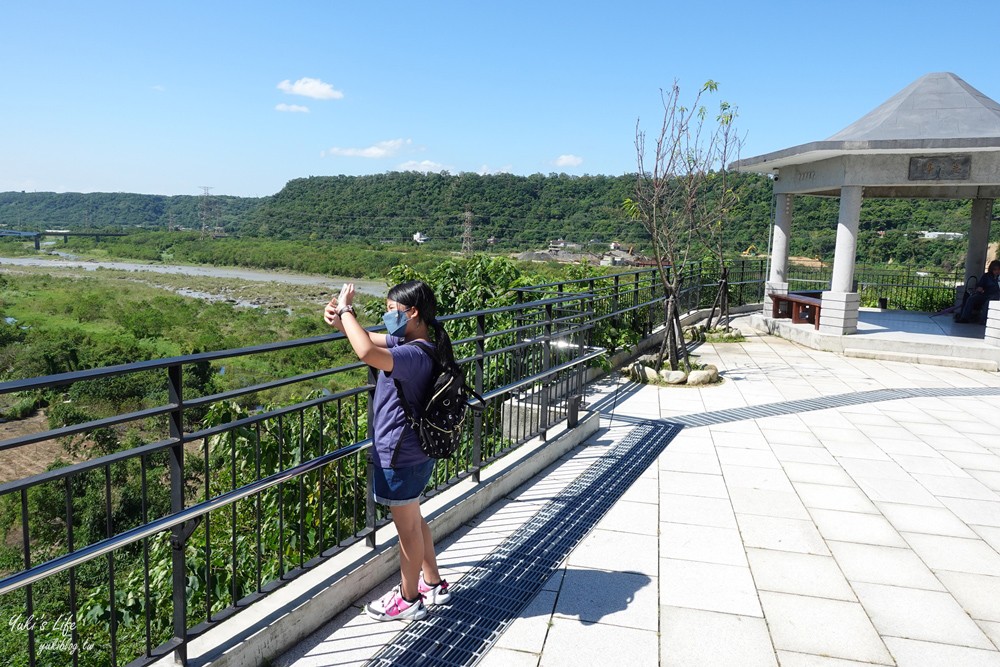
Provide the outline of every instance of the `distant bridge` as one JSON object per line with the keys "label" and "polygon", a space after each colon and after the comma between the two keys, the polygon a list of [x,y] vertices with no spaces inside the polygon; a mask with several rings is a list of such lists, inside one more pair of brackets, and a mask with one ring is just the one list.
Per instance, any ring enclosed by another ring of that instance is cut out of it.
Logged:
{"label": "distant bridge", "polygon": [[93,236],[98,243],[102,237],[117,237],[126,236],[126,233],[104,232],[75,232],[64,230],[24,231],[0,229],[0,237],[5,236],[11,236],[29,238],[34,240],[35,249],[40,251],[40,242],[42,237],[47,236],[62,236],[65,244],[70,236]]}

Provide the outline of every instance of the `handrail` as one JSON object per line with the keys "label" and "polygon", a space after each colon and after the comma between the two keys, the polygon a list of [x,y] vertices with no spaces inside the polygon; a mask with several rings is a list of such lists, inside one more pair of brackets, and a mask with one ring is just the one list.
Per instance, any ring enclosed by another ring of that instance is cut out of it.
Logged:
{"label": "handrail", "polygon": [[[219,495],[186,509],[118,534],[0,580],[0,595],[28,586],[40,580],[67,570],[106,554],[202,516],[289,480],[293,479],[357,452],[371,447],[373,441],[369,438],[361,442],[315,458],[236,489]],[[483,394],[484,403],[521,387],[538,382],[566,370],[602,356],[607,352],[604,348],[589,348],[586,354],[537,374]],[[263,419],[266,415],[256,415],[226,426],[238,423],[242,425]],[[150,451],[156,451],[173,443],[166,442],[148,446]],[[94,460],[89,468],[107,466],[107,461]],[[468,401],[470,406],[479,405],[479,400]],[[0,486],[0,493],[9,489]],[[207,429],[203,434],[209,434]]]}

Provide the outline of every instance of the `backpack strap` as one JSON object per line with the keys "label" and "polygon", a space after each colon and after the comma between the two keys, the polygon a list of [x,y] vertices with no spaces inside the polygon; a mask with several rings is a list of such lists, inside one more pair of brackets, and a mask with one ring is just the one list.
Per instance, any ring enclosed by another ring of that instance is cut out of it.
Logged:
{"label": "backpack strap", "polygon": [[[419,428],[411,407],[404,395],[401,383],[397,380],[393,379],[397,392],[398,397],[406,419],[409,424],[416,432]],[[464,378],[460,373],[459,378],[461,382],[462,391],[476,399],[477,403],[468,404],[469,408],[475,411],[485,410],[486,402],[482,396],[466,383]],[[433,363],[431,382],[433,382],[434,374],[438,371],[439,365],[436,355],[436,350],[425,341],[417,340],[403,344],[413,344],[426,353]]]}
{"label": "backpack strap", "polygon": [[[400,404],[403,410],[406,421],[415,432],[419,432],[419,427],[411,406],[405,396],[402,385],[399,381],[394,378],[393,380],[397,393]],[[434,353],[434,349],[427,343],[423,341],[411,341],[403,344],[406,345],[413,344],[430,358],[433,364],[432,373],[430,380],[433,383],[434,376],[438,363]]]}

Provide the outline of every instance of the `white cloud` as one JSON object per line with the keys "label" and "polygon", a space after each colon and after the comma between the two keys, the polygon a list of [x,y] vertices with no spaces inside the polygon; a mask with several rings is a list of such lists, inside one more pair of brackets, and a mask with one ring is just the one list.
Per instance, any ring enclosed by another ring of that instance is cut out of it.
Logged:
{"label": "white cloud", "polygon": [[561,155],[554,161],[555,166],[562,167],[577,167],[583,163],[583,158],[569,154]]}
{"label": "white cloud", "polygon": [[325,151],[323,155],[330,155],[346,157],[360,157],[376,159],[390,157],[399,152],[403,147],[411,144],[413,140],[407,139],[395,139],[379,142],[369,147],[361,148],[332,147]]}
{"label": "white cloud", "polygon": [[151,89],[156,92],[165,92],[166,88],[162,85],[159,84],[151,86]]}
{"label": "white cloud", "polygon": [[305,113],[309,113],[309,108],[305,106],[299,105],[292,105],[280,103],[274,108],[278,111],[282,112]]}
{"label": "white cloud", "polygon": [[492,168],[484,164],[477,171],[478,174],[483,176],[487,175],[512,173],[512,165],[509,165],[497,168]]}
{"label": "white cloud", "polygon": [[317,99],[340,99],[344,96],[343,92],[334,89],[331,84],[326,83],[318,79],[306,77],[298,80],[293,83],[287,79],[277,84],[277,88],[288,94],[297,95]]}
{"label": "white cloud", "polygon": [[445,165],[428,160],[410,161],[402,163],[396,168],[400,171],[413,171],[427,173],[438,173],[444,171],[452,171]]}

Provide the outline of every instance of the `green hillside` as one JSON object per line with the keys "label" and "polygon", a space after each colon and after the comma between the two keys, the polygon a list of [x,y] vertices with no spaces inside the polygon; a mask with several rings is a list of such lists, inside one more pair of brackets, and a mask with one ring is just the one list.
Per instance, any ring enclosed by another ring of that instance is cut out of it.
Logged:
{"label": "green hillside", "polygon": [[[634,176],[498,175],[392,172],[377,175],[312,177],[292,180],[278,194],[260,199],[222,196],[165,196],[124,193],[0,193],[0,228],[24,230],[53,229],[135,231],[205,231],[236,238],[376,246],[412,246],[414,233],[426,236],[428,249],[459,250],[467,221],[471,223],[474,250],[503,252],[543,247],[556,238],[583,245],[587,250],[600,251],[612,240],[643,249],[646,240],[641,226],[624,218],[620,203],[632,194]],[[952,268],[964,258],[965,240],[922,239],[922,231],[965,232],[970,212],[970,201],[864,200],[859,238],[859,259],[865,263],[893,262],[920,267]],[[771,215],[771,181],[755,174],[734,174],[730,179],[738,202],[731,214],[724,245],[734,254],[753,247],[762,254],[767,248]],[[830,259],[835,243],[838,200],[799,196],[793,217],[792,254]],[[159,239],[160,251],[172,245],[169,239]]]}

